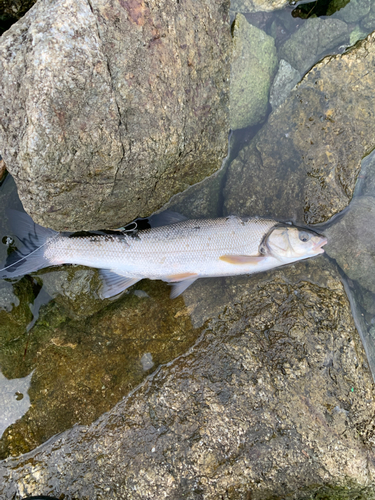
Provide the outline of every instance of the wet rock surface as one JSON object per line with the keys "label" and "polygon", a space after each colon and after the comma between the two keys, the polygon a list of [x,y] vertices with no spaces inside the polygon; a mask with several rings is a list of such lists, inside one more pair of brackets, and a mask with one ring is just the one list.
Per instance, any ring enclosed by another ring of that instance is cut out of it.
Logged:
{"label": "wet rock surface", "polygon": [[371,34],[347,53],[325,58],[310,71],[291,93],[290,97],[270,115],[268,122],[230,165],[224,190],[224,199],[226,213],[267,215],[312,223],[323,222],[347,206],[353,194],[355,183],[360,169],[361,159],[375,147],[375,133],[373,101],[374,85],[375,36]]}
{"label": "wet rock surface", "polygon": [[353,199],[344,217],[331,227],[325,233],[329,239],[329,243],[326,249],[327,254],[336,260],[339,265],[348,277],[358,281],[362,286],[375,293],[375,211],[375,198],[368,196],[362,196]]}
{"label": "wet rock surface", "polygon": [[148,3],[65,0],[41,1],[0,38],[1,77],[0,81],[1,151],[10,171],[15,178],[24,207],[39,224],[61,230],[95,229],[120,225],[140,215],[147,215],[161,206],[173,195],[217,170],[227,153],[230,33],[227,0],[206,0],[198,3],[165,1]]}
{"label": "wet rock surface", "polygon": [[[67,306],[65,301],[50,302],[41,308],[38,320],[30,331],[11,331],[2,327],[0,333],[0,367],[5,377],[11,380],[29,376],[33,371],[29,393],[31,405],[26,414],[12,425],[8,425],[0,441],[0,458],[27,453],[54,435],[79,423],[87,425],[109,410],[161,364],[168,362],[185,352],[193,345],[202,330],[192,324],[189,313],[181,297],[173,302],[169,298],[170,288],[165,283],[145,281],[134,286],[118,300],[100,311],[90,316],[71,319],[66,316]],[[85,303],[81,296],[76,300]]]}
{"label": "wet rock surface", "polygon": [[253,12],[267,12],[283,8],[289,3],[289,0],[231,0],[231,10],[238,12],[248,13]]}
{"label": "wet rock surface", "polygon": [[323,493],[330,498],[373,498],[374,455],[372,449],[374,437],[373,420],[375,409],[373,385],[360,340],[355,329],[346,296],[336,271],[324,257],[251,278],[215,280],[213,297],[207,295],[206,282],[194,284],[195,303],[188,306],[190,317],[205,304],[208,308],[221,292],[223,304],[219,317],[209,323],[200,340],[190,351],[158,371],[129,396],[91,426],[74,428],[58,436],[25,457],[9,459],[0,463],[0,493],[7,498],[15,494],[65,494],[67,498],[137,498],[197,498],[270,499],[276,496],[293,499],[307,499]]}
{"label": "wet rock surface", "polygon": [[110,301],[101,299],[99,293],[101,286],[101,281],[96,270],[80,266],[63,266],[56,271],[50,270],[40,274],[40,279],[46,292],[48,293],[50,297],[55,299],[59,306],[67,316],[73,319],[84,319],[94,314],[109,305]]}
{"label": "wet rock surface", "polygon": [[269,91],[277,66],[276,49],[274,39],[258,28],[248,23],[242,14],[238,14],[233,25],[233,44],[230,95],[230,125],[232,130],[243,128],[257,124],[265,118],[268,106]]}
{"label": "wet rock surface", "polygon": [[349,35],[348,28],[345,22],[337,19],[332,19],[310,18],[279,48],[279,58],[284,59],[302,74],[306,72],[317,60],[319,56],[336,47],[340,44],[349,42]]}
{"label": "wet rock surface", "polygon": [[371,4],[372,4],[371,0],[332,0],[329,5],[327,15],[335,14],[335,17],[343,20],[348,23],[353,23],[358,21],[366,16],[370,13]]}
{"label": "wet rock surface", "polygon": [[275,109],[281,105],[286,99],[289,96],[290,92],[300,80],[301,76],[299,72],[295,69],[285,60],[281,59],[278,70],[272,85],[270,93],[270,103],[273,109]]}

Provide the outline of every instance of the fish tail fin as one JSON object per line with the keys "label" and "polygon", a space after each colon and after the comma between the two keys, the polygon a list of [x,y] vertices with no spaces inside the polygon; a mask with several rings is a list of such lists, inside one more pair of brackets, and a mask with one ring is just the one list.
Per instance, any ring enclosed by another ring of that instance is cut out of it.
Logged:
{"label": "fish tail fin", "polygon": [[44,257],[45,244],[50,239],[59,235],[59,233],[51,229],[45,228],[33,222],[32,218],[28,214],[13,210],[9,210],[8,214],[12,231],[22,243],[22,248],[9,255],[5,263],[5,267],[0,270],[0,279],[21,276],[51,265],[48,259]]}

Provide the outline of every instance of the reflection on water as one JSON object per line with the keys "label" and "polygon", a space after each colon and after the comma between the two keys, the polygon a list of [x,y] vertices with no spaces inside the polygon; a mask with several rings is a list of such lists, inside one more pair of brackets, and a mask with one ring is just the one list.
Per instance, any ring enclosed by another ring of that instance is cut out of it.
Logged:
{"label": "reflection on water", "polygon": [[350,300],[354,319],[365,349],[373,376],[375,381],[375,150],[362,161],[360,174],[356,186],[353,200],[343,214],[332,221],[331,227],[325,230],[330,242],[325,249],[328,254],[335,259],[341,270],[346,291]]}
{"label": "reflection on water", "polygon": [[30,406],[30,398],[28,392],[30,385],[32,376],[32,372],[27,376],[23,378],[8,380],[0,371],[0,406],[1,410],[0,415],[0,438],[1,438],[5,430],[12,424],[22,417],[28,410]]}
{"label": "reflection on water", "polygon": [[[169,286],[161,282],[142,281],[116,301],[100,300],[97,293],[99,284],[97,272],[78,265],[47,269],[11,282],[0,281],[0,366],[5,376],[0,375],[0,430],[3,436],[0,442],[0,458],[29,451],[53,435],[78,423],[89,424],[109,409],[162,364],[167,363],[185,352],[195,343],[207,321],[225,310],[226,305],[238,301],[238,289],[248,278],[212,279],[202,280],[188,289],[183,296],[173,301],[169,300]],[[374,226],[373,211],[353,211],[359,206],[356,201],[341,219],[337,218],[328,230],[332,242],[326,248],[341,268],[357,324],[374,374],[375,367],[375,290],[370,284],[375,282],[373,240],[366,239]],[[225,214],[223,193],[227,172],[224,167],[213,179],[190,190],[189,195],[172,200],[170,207],[190,217],[202,216],[213,217]],[[275,39],[276,48],[287,57],[286,44],[306,21],[291,15],[291,9],[261,15],[247,14],[245,19]],[[8,176],[0,188],[0,261],[6,260],[10,240],[2,240],[4,236],[13,236],[17,244],[17,235],[11,234],[6,215],[6,208],[22,209],[12,178]],[[358,199],[375,196],[375,163],[370,155],[364,162],[355,195]],[[237,130],[231,136],[231,153],[226,168],[261,129],[263,122],[254,126]],[[332,52],[342,51],[347,46],[354,27],[364,29],[364,21],[359,20],[348,28],[336,23],[347,42],[342,46],[340,36]],[[339,245],[336,252],[333,247],[340,231],[347,242],[345,223],[350,220],[354,224],[349,230],[358,245]],[[328,50],[319,46],[307,63],[312,64]],[[307,60],[291,73],[291,87],[296,83],[296,71],[301,77]],[[264,192],[266,214],[279,199],[268,199]],[[288,93],[280,96],[274,88],[273,95],[278,106]],[[298,66],[301,48],[290,50]],[[309,17],[311,11],[300,5],[301,17]],[[290,61],[279,65],[290,72]],[[24,395],[19,401],[14,396],[17,392]]]}

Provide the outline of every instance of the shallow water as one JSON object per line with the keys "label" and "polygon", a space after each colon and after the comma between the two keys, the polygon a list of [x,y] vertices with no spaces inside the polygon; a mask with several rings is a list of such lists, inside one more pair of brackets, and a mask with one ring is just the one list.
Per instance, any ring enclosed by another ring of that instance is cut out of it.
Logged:
{"label": "shallow water", "polygon": [[[99,285],[97,271],[77,266],[66,266],[44,270],[11,282],[0,281],[0,369],[0,396],[6,408],[0,420],[4,432],[0,442],[0,458],[28,452],[55,434],[78,424],[89,424],[111,408],[161,365],[169,362],[187,351],[197,340],[206,322],[220,313],[234,294],[230,280],[220,279],[202,280],[200,300],[196,298],[193,287],[178,299],[170,300],[168,284],[145,280],[137,284],[116,301],[100,300],[97,293]],[[226,183],[234,160],[266,123],[272,108],[269,103],[266,117],[254,126],[234,131],[230,138],[230,153],[220,172],[211,179],[189,190],[187,194],[175,197],[168,206],[190,217],[222,216],[228,213],[228,189]],[[341,269],[351,301],[354,316],[365,346],[371,368],[375,371],[375,294],[358,280],[351,278]],[[295,15],[304,16],[322,8],[320,3],[298,5],[298,11],[288,8],[276,13],[245,15],[247,20],[274,37],[278,48],[307,21]],[[17,245],[17,235],[11,232],[7,214],[8,208],[21,209],[14,182],[9,174],[0,187],[0,260],[4,261],[13,244]],[[375,197],[375,169],[371,169],[370,156],[365,159],[355,195]],[[288,212],[281,211],[276,216],[304,224],[302,203]],[[246,215],[272,216],[274,209],[274,199],[268,199],[265,192],[263,211]],[[343,52],[349,44],[340,44],[329,50],[330,54]],[[314,63],[329,51],[318,52]],[[364,226],[374,222],[366,217],[363,221]],[[354,31],[359,23],[350,23],[350,30]],[[289,175],[288,165],[282,175]],[[359,240],[362,228],[357,227]],[[367,271],[374,272],[375,265]]]}

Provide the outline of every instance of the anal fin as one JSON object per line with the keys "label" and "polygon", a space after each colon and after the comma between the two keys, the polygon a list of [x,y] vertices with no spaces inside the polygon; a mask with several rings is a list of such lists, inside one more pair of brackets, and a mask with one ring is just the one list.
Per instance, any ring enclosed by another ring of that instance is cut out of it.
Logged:
{"label": "anal fin", "polygon": [[102,282],[102,286],[100,292],[101,298],[109,298],[119,294],[134,284],[138,282],[141,278],[134,278],[126,276],[123,276],[117,273],[116,270],[100,269],[100,275]]}
{"label": "anal fin", "polygon": [[173,299],[177,297],[181,294],[192,284],[200,277],[197,273],[187,272],[184,273],[173,274],[164,278],[164,281],[166,281],[172,285],[172,289],[171,291],[170,298]]}
{"label": "anal fin", "polygon": [[172,288],[170,296],[171,300],[177,297],[181,294],[191,285],[198,279],[196,276],[195,278],[187,279],[177,282],[172,282]]}

